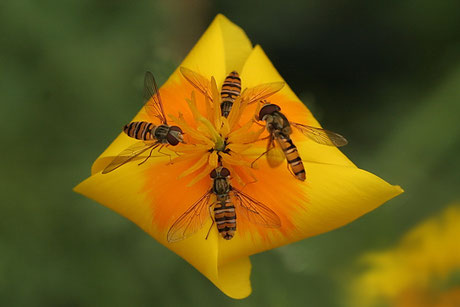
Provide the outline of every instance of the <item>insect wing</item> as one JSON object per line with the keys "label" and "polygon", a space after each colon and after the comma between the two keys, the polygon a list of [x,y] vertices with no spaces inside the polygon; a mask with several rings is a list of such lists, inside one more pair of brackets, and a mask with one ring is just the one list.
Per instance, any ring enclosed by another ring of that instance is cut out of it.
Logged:
{"label": "insect wing", "polygon": [[244,90],[242,94],[242,101],[248,103],[246,104],[250,104],[267,98],[271,96],[282,89],[286,83],[282,82],[274,82],[272,83],[267,83],[263,84],[250,88]]}
{"label": "insect wing", "polygon": [[267,161],[270,167],[274,168],[275,167],[279,166],[285,159],[285,155],[282,149],[279,144],[278,139],[277,141],[274,137],[270,137],[267,147],[267,152],[266,150],[267,156]]}
{"label": "insect wing", "polygon": [[196,232],[201,229],[209,215],[209,200],[212,193],[210,190],[197,201],[184,213],[176,220],[169,230],[167,234],[167,242],[176,242],[184,239],[188,237]]}
{"label": "insect wing", "polygon": [[272,228],[277,228],[281,226],[281,221],[277,214],[267,207],[267,206],[246,194],[232,187],[235,201],[243,216],[249,221],[254,224]]}
{"label": "insect wing", "polygon": [[314,141],[319,144],[339,147],[344,146],[349,143],[343,136],[337,133],[323,129],[297,123],[289,123],[296,128],[306,136]]}
{"label": "insect wing", "polygon": [[154,77],[151,72],[147,71],[145,74],[144,83],[144,102],[146,103],[145,107],[146,111],[149,116],[158,118],[163,124],[167,124],[167,122],[162,102],[158,88]]}
{"label": "insect wing", "polygon": [[204,95],[208,97],[208,98],[211,102],[213,101],[212,97],[211,84],[209,80],[208,80],[203,76],[189,69],[184,67],[180,67],[180,70],[185,79],[193,86]]}
{"label": "insect wing", "polygon": [[137,156],[150,149],[152,150],[156,147],[160,145],[160,144],[156,142],[152,143],[149,143],[141,141],[134,144],[129,147],[120,153],[102,172],[103,175],[110,172],[130,161]]}

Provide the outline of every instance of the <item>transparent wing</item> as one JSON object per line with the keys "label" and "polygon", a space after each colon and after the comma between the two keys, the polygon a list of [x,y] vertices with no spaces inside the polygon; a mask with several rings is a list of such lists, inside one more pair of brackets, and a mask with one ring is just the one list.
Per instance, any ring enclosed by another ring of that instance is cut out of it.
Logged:
{"label": "transparent wing", "polygon": [[165,115],[162,102],[158,88],[154,77],[151,72],[147,71],[145,74],[144,83],[144,99],[145,107],[146,111],[149,116],[158,118],[162,123],[167,124],[166,116]]}
{"label": "transparent wing", "polygon": [[272,137],[270,137],[267,147],[267,161],[270,167],[276,167],[280,165],[285,159],[285,155],[277,140]]}
{"label": "transparent wing", "polygon": [[152,142],[148,143],[143,141],[141,141],[132,145],[120,153],[102,172],[102,174],[108,173],[118,168],[126,163],[130,161],[137,156],[148,150],[152,150],[161,144],[156,142],[152,143]]}
{"label": "transparent wing", "polygon": [[252,223],[263,226],[267,227],[276,228],[281,226],[281,221],[277,214],[265,205],[241,191],[236,189],[232,187],[234,199],[236,200],[235,204],[241,209],[240,211],[245,218]]}
{"label": "transparent wing", "polygon": [[208,97],[208,98],[211,102],[213,101],[212,96],[211,86],[211,82],[208,80],[203,76],[189,69],[184,67],[180,67],[180,71],[187,81],[188,81],[199,91],[204,95]]}
{"label": "transparent wing", "polygon": [[242,101],[247,102],[245,103],[250,104],[267,98],[271,96],[282,89],[286,83],[282,82],[275,82],[273,83],[269,83],[263,84],[250,88],[244,90],[242,94]]}
{"label": "transparent wing", "polygon": [[184,239],[188,237],[196,232],[201,229],[209,215],[209,205],[208,205],[210,197],[212,194],[211,190],[206,193],[197,201],[184,213],[176,220],[169,230],[167,234],[167,242],[176,242]]}
{"label": "transparent wing", "polygon": [[333,132],[323,129],[297,123],[290,122],[290,124],[296,128],[305,135],[317,143],[324,145],[334,146],[339,147],[344,146],[349,143],[343,136],[337,133]]}

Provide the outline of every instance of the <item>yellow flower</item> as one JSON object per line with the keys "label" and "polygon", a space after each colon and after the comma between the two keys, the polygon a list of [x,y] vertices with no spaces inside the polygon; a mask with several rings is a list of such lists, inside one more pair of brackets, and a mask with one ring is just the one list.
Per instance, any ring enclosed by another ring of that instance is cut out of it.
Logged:
{"label": "yellow flower", "polygon": [[[186,143],[168,149],[170,156],[159,154],[141,165],[133,161],[107,174],[100,173],[118,154],[136,141],[121,133],[93,164],[90,177],[76,187],[75,191],[95,200],[128,218],[161,243],[188,261],[227,295],[234,298],[245,298],[251,293],[250,276],[251,264],[249,260],[250,255],[322,233],[344,225],[377,207],[402,192],[400,187],[391,185],[372,174],[358,168],[335,147],[319,145],[295,132],[292,137],[304,162],[308,178],[304,181],[296,180],[284,166],[272,168],[263,157],[251,168],[252,161],[265,150],[267,141],[256,141],[264,130],[253,122],[257,104],[247,106],[236,100],[228,119],[220,117],[219,108],[214,106],[185,79],[178,68],[160,89],[165,111],[169,118],[185,132]],[[252,88],[265,83],[284,82],[259,45],[253,47],[243,31],[223,16],[219,14],[180,66],[198,72],[213,84],[215,100],[218,95],[217,91],[230,71],[239,71],[243,88]],[[211,229],[212,219],[208,216],[203,227],[191,236],[178,242],[171,243],[167,241],[167,233],[173,223],[197,200],[210,190],[213,182],[208,173],[219,164],[219,159],[231,172],[231,185],[265,205],[279,217],[281,227],[264,227],[248,222],[242,217],[238,219],[237,230],[233,239],[225,240],[219,235],[215,226]],[[286,84],[280,91],[270,97],[270,101],[279,105],[290,120],[316,127],[320,127],[310,112]],[[152,121],[142,109],[133,121],[143,120]]]}
{"label": "yellow flower", "polygon": [[456,204],[446,209],[439,216],[431,218],[417,226],[403,236],[398,245],[385,251],[371,253],[363,257],[362,262],[368,265],[368,269],[357,278],[352,287],[353,301],[351,306],[382,306],[383,302],[391,306],[403,307],[444,306],[460,306],[460,281],[458,277],[460,273],[460,205]]}

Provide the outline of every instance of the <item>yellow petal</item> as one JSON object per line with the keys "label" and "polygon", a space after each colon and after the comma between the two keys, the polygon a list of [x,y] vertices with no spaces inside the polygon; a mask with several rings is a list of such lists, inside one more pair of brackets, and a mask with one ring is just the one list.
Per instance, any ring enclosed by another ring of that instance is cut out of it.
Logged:
{"label": "yellow petal", "polygon": [[235,70],[240,72],[245,61],[252,49],[252,45],[248,38],[242,29],[230,21],[224,16],[219,13],[214,20],[202,36],[198,42],[190,52],[180,66],[186,67],[196,72],[209,79],[213,76],[216,78],[217,84],[221,84],[228,73]]}
{"label": "yellow petal", "polygon": [[[176,179],[183,168],[172,165],[162,165],[153,169],[129,163],[108,174],[98,173],[90,177],[78,185],[74,190],[104,205],[129,219],[158,241],[183,258],[208,278],[220,289],[229,296],[235,298],[243,298],[249,295],[251,291],[249,278],[251,267],[248,256],[242,257],[231,263],[220,264],[218,257],[218,246],[217,241],[221,240],[217,233],[211,233],[206,241],[205,238],[211,223],[210,217],[206,223],[196,234],[185,240],[175,243],[167,243],[166,238],[166,232],[161,223],[168,226],[196,200],[200,198],[209,188],[209,182],[199,182],[192,188],[185,187],[189,179]],[[165,185],[161,193],[151,188],[159,185]],[[151,200],[154,194],[156,199]]]}
{"label": "yellow petal", "polygon": [[212,94],[214,98],[213,103],[214,123],[216,127],[220,127],[221,125],[221,115],[222,117],[220,105],[221,102],[220,97],[220,93],[217,86],[214,76],[211,79],[211,88]]}
{"label": "yellow petal", "polygon": [[209,157],[209,153],[205,153],[207,154],[202,155],[200,159],[193,165],[190,167],[179,176],[179,178],[185,177],[186,176],[196,171],[206,164],[207,164]]}
{"label": "yellow petal", "polygon": [[175,122],[179,124],[181,128],[185,133],[190,135],[193,138],[202,142],[208,146],[208,147],[212,147],[213,143],[209,138],[202,134],[197,131],[189,125],[188,124],[184,119],[182,114],[179,114],[179,116],[177,119],[175,116],[171,115],[170,116]]}
{"label": "yellow petal", "polygon": [[292,176],[284,166],[274,169],[269,167],[266,161],[262,161],[256,175],[258,181],[253,184],[247,184],[244,189],[244,193],[263,203],[277,214],[281,220],[281,228],[271,228],[256,226],[245,220],[244,215],[240,214],[237,235],[229,242],[219,241],[219,253],[222,263],[239,258],[244,255],[249,255],[273,248],[326,232],[347,224],[403,192],[399,186],[393,186],[374,175],[358,168],[327,164],[305,163],[307,178],[305,182],[299,181]]}
{"label": "yellow petal", "polygon": [[243,257],[233,261],[229,263],[225,264],[219,266],[218,276],[219,278],[217,282],[215,283],[217,287],[227,295],[233,298],[237,299],[241,299],[245,298],[250,295],[252,290],[250,281],[251,263],[249,257]]}
{"label": "yellow petal", "polygon": [[240,154],[234,153],[230,154],[222,153],[221,155],[223,163],[224,162],[233,165],[237,165],[242,166],[251,167],[251,162],[246,161],[242,158]]}
{"label": "yellow petal", "polygon": [[213,151],[209,156],[209,165],[214,168],[217,168],[218,166],[218,156],[216,151]]}
{"label": "yellow petal", "polygon": [[205,151],[200,151],[188,152],[177,157],[172,159],[170,162],[170,164],[178,163],[180,162],[199,159],[199,158],[207,153],[207,150],[203,150]]}
{"label": "yellow petal", "polygon": [[[416,226],[403,236],[397,245],[385,250],[367,253],[359,261],[367,266],[366,270],[361,273],[350,286],[351,306],[374,306],[378,302],[386,301],[389,305],[408,306],[458,306],[460,296],[458,296],[460,289],[458,283],[449,283],[449,278],[454,278],[460,269],[460,247],[459,243],[460,233],[460,203],[454,203],[437,216],[432,217]],[[457,296],[452,296],[452,305],[446,305],[440,304],[442,297],[448,297],[456,292]],[[371,291],[361,291],[367,288]],[[406,304],[396,304],[402,301]],[[448,286],[439,287],[440,284]],[[431,299],[431,304],[426,302]]]}
{"label": "yellow petal", "polygon": [[250,144],[238,144],[232,143],[228,145],[227,144],[227,149],[231,151],[229,152],[233,152],[240,153],[240,154],[250,148],[251,148],[252,145]]}
{"label": "yellow petal", "polygon": [[231,129],[234,129],[233,128],[239,119],[246,105],[244,104],[242,107],[241,100],[241,96],[238,96],[235,100],[232,107],[228,117],[228,122],[230,130]]}
{"label": "yellow petal", "polygon": [[201,181],[204,178],[209,177],[210,172],[215,168],[214,166],[208,163],[204,169],[199,173],[196,175],[194,179],[187,184],[187,187],[191,187],[192,186],[196,183]]}

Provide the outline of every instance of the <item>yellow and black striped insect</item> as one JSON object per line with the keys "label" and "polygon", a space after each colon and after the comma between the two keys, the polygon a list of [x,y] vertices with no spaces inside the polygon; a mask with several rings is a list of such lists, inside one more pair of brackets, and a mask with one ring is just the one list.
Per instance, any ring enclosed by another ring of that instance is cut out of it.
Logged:
{"label": "yellow and black striped insect", "polygon": [[[218,231],[224,240],[229,240],[233,238],[237,228],[237,217],[236,208],[249,222],[266,227],[276,228],[281,226],[281,222],[276,213],[260,202],[231,186],[230,181],[230,171],[224,167],[220,166],[210,172],[210,176],[213,181],[212,188],[207,192],[173,223],[167,234],[167,238],[168,242],[176,242],[184,239],[201,229],[210,215],[213,220],[211,227],[216,223]],[[210,203],[212,197],[216,198]]]}
{"label": "yellow and black striped insect", "polygon": [[[269,165],[273,167],[279,165],[280,160],[269,158],[284,156],[288,162],[288,167],[296,178],[302,181],[306,180],[306,172],[301,158],[294,143],[291,139],[292,127],[294,127],[306,136],[319,144],[339,147],[348,144],[347,140],[339,134],[323,129],[297,123],[289,121],[283,113],[281,113],[281,109],[278,105],[265,102],[265,104],[260,110],[257,119],[264,121],[269,135],[268,140],[267,151],[262,155],[267,154]],[[282,154],[269,154],[276,151],[282,151]],[[256,160],[260,158],[259,156]]]}
{"label": "yellow and black striped insect", "polygon": [[159,91],[152,72],[146,72],[144,80],[144,98],[146,103],[145,110],[150,117],[159,119],[162,124],[156,125],[154,123],[143,121],[131,122],[123,127],[123,131],[130,137],[134,138],[141,141],[132,145],[120,153],[102,172],[103,174],[108,173],[114,170],[150,149],[150,155],[141,163],[144,163],[151,155],[154,149],[158,148],[159,153],[161,148],[168,145],[175,146],[183,141],[183,133],[180,127],[168,125]]}
{"label": "yellow and black striped insect", "polygon": [[[286,83],[282,82],[277,82],[261,84],[251,88],[247,88],[242,93],[241,80],[237,71],[232,71],[225,79],[221,89],[221,100],[220,104],[222,116],[227,117],[229,116],[231,109],[235,100],[241,95],[242,102],[249,104],[262,100],[271,96],[282,89]],[[185,79],[188,81],[211,101],[213,101],[210,81],[201,75],[185,67],[181,67],[180,70]]]}
{"label": "yellow and black striped insect", "polygon": [[225,79],[221,91],[221,106],[220,104],[222,116],[227,117],[229,115],[234,102],[239,95],[240,97],[241,91],[241,80],[238,73],[236,71],[232,71]]}

